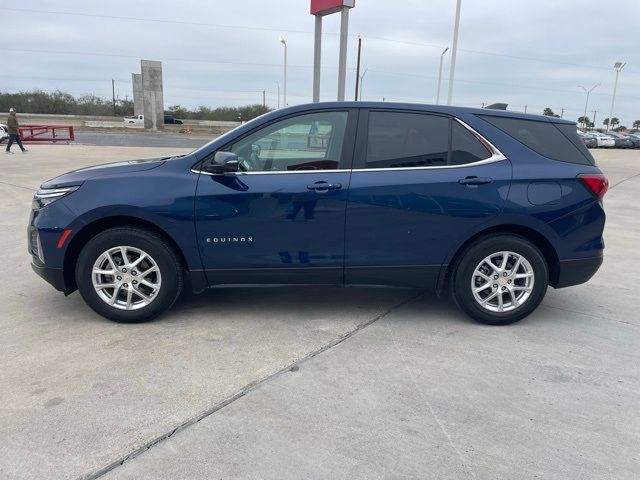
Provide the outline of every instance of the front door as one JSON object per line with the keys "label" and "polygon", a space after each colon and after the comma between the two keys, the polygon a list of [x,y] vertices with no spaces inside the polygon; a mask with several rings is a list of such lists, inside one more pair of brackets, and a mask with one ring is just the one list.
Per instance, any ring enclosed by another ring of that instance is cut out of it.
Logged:
{"label": "front door", "polygon": [[502,211],[511,178],[509,161],[496,154],[460,122],[446,116],[414,112],[372,111],[361,113],[364,117],[359,126],[357,155],[351,180],[347,212],[345,282],[355,284],[383,284],[390,283],[409,286],[434,287],[441,267],[451,249],[465,240],[478,226],[488,222]]}
{"label": "front door", "polygon": [[311,113],[297,114],[271,123],[233,141],[220,150],[238,154],[241,172],[216,175],[200,173],[196,195],[196,231],[204,267],[210,284],[280,283],[285,284],[341,284],[343,280],[346,197],[349,183],[356,112],[325,110]]}

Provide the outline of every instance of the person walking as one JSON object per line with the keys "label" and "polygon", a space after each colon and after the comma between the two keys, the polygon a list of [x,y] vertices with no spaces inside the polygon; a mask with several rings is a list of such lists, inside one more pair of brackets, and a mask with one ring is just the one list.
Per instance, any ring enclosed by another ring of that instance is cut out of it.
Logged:
{"label": "person walking", "polygon": [[14,141],[17,143],[23,153],[27,152],[23,145],[19,135],[19,125],[15,108],[10,108],[9,112],[9,116],[7,120],[7,126],[9,137],[7,145],[5,152],[7,154],[13,154],[10,149]]}

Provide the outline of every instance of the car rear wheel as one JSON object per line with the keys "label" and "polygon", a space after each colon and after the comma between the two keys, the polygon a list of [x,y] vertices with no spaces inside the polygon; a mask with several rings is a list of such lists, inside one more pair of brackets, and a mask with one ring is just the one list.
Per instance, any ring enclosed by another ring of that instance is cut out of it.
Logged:
{"label": "car rear wheel", "polygon": [[455,268],[452,280],[453,297],[460,309],[479,322],[492,325],[507,325],[522,319],[535,310],[544,297],[548,284],[548,268],[544,257],[536,246],[522,237],[511,235],[496,235],[482,239],[470,246],[461,257]]}
{"label": "car rear wheel", "polygon": [[84,247],[80,253],[76,267],[76,280],[80,293],[87,304],[99,314],[114,321],[131,323],[151,320],[169,309],[179,296],[183,283],[181,262],[172,248],[163,238],[152,232],[140,228],[122,227],[107,230],[94,237]]}

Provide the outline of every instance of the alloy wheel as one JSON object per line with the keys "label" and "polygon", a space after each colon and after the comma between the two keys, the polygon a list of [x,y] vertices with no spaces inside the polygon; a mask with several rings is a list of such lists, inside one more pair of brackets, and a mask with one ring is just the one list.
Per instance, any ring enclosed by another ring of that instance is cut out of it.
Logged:
{"label": "alloy wheel", "polygon": [[127,246],[116,246],[102,253],[96,260],[92,269],[92,278],[93,286],[99,298],[112,307],[122,310],[135,310],[146,307],[156,298],[161,287],[161,272],[156,262],[149,254],[138,248]]}
{"label": "alloy wheel", "polygon": [[474,299],[483,308],[489,311],[499,313],[512,311],[522,306],[531,296],[535,279],[534,271],[529,261],[522,255],[509,251],[500,251],[485,257],[476,267],[471,279],[471,287]]}

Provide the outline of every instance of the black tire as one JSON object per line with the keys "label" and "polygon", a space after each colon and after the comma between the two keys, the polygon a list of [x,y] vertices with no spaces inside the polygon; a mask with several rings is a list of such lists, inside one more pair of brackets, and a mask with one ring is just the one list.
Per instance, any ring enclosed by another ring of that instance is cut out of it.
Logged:
{"label": "black tire", "polygon": [[[127,323],[134,323],[152,320],[166,311],[172,306],[179,296],[183,286],[183,269],[179,258],[171,246],[160,236],[150,231],[135,227],[117,227],[105,231],[92,238],[83,248],[77,261],[75,274],[78,289],[84,300],[95,312],[113,321]],[[93,267],[97,259],[105,252],[110,249],[119,246],[125,246],[137,248],[148,254],[155,262],[160,271],[161,279],[160,288],[149,304],[135,310],[123,310],[110,305],[98,295],[93,285],[92,274]]]}
{"label": "black tire", "polygon": [[[516,235],[498,234],[487,237],[483,237],[469,246],[458,259],[454,266],[452,277],[451,291],[455,302],[460,309],[475,320],[481,323],[491,325],[507,325],[518,321],[526,317],[536,309],[545,296],[549,280],[548,267],[544,257],[536,246],[524,238]],[[507,312],[494,312],[485,308],[475,299],[472,289],[472,281],[475,270],[482,260],[496,252],[513,252],[525,258],[529,263],[533,271],[533,286],[529,296],[522,304]]]}

